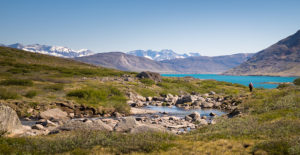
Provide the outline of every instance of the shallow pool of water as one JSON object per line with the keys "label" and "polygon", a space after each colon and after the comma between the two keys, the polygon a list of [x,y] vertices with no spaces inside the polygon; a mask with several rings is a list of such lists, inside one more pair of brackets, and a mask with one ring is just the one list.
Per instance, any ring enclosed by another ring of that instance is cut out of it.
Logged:
{"label": "shallow pool of water", "polygon": [[202,116],[208,116],[209,118],[209,114],[212,112],[218,115],[219,116],[226,114],[227,112],[222,110],[216,109],[191,109],[187,110],[183,108],[181,108],[174,106],[169,107],[165,106],[154,106],[148,105],[150,106],[143,107],[143,109],[154,110],[154,111],[158,111],[158,114],[165,112],[168,114],[166,115],[172,116],[183,117],[196,111],[197,112]]}

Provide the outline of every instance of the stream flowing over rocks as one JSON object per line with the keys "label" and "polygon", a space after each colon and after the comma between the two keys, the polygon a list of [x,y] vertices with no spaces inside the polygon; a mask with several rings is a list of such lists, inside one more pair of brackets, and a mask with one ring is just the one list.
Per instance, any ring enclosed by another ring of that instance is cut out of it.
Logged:
{"label": "stream flowing over rocks", "polygon": [[21,122],[13,109],[3,105],[0,106],[0,121],[1,119],[0,129],[20,136],[29,136],[55,134],[63,131],[82,130],[93,130],[109,132],[137,133],[146,132],[166,132],[176,134],[181,134],[206,125],[215,124],[216,122],[214,118],[229,113],[227,117],[233,117],[242,113],[235,107],[242,102],[241,98],[224,97],[212,92],[205,94],[180,95],[180,96],[169,94],[162,96],[144,97],[138,94],[130,92],[127,95],[129,99],[127,104],[131,106],[131,115],[129,116],[114,112],[110,115],[101,115],[97,109],[81,105],[79,106],[69,102],[63,102],[55,103],[57,107],[40,112],[36,115],[38,119],[23,118]]}

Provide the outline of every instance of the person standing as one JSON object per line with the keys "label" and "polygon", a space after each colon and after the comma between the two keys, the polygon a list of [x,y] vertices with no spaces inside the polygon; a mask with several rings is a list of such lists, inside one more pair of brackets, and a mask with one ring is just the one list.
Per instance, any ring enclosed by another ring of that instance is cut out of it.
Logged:
{"label": "person standing", "polygon": [[254,83],[250,82],[249,87],[250,92],[252,92],[253,88],[253,84]]}

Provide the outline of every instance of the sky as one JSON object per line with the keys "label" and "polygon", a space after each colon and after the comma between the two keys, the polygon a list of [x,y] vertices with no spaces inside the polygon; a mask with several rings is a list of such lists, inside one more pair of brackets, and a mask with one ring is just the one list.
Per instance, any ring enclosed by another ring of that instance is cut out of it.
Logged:
{"label": "sky", "polygon": [[300,0],[25,0],[0,0],[0,43],[5,44],[21,43],[24,44],[39,44],[65,46],[76,50],[81,49],[89,49],[96,52],[100,52],[121,51],[125,52],[133,50],[141,49],[145,50],[150,49],[154,50],[171,49],[178,53],[197,52],[203,55],[209,56],[224,55],[236,53],[252,53],[257,52],[296,32],[300,27]]}

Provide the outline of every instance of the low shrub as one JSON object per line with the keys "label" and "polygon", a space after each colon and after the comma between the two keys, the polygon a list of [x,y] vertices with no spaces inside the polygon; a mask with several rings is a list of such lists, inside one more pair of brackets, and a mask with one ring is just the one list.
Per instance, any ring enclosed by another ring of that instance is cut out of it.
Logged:
{"label": "low shrub", "polygon": [[13,68],[6,71],[12,73],[14,74],[17,74],[30,73],[30,71],[26,69],[20,68]]}
{"label": "low shrub", "polygon": [[34,83],[30,80],[24,79],[6,79],[8,80],[4,80],[0,82],[1,85],[9,86],[10,85],[25,86],[32,86],[33,84]]}
{"label": "low shrub", "polygon": [[290,86],[289,84],[279,84],[277,87],[277,89],[281,89],[286,88]]}
{"label": "low shrub", "polygon": [[140,79],[140,82],[148,86],[150,86],[156,83],[152,80],[147,78],[143,78],[145,79]]}
{"label": "low shrub", "polygon": [[126,98],[122,92],[116,88],[111,86],[103,86],[99,88],[92,88],[86,87],[88,88],[83,88],[71,91],[67,93],[67,97],[75,98],[78,102],[86,104],[93,106],[100,106],[108,108],[113,108],[117,111],[123,113],[129,113],[130,108],[126,102]]}
{"label": "low shrub", "polygon": [[169,134],[163,133],[153,133],[129,134],[113,133],[90,131],[78,131],[74,132],[68,132],[50,136],[32,137],[10,138],[0,138],[0,154],[50,154],[63,153],[65,152],[90,154],[89,150],[95,146],[99,146],[107,148],[114,154],[129,154],[133,152],[142,152],[149,153],[154,151],[167,150],[176,145],[171,141],[175,139],[175,136]]}
{"label": "low shrub", "polygon": [[17,93],[10,91],[6,90],[8,89],[0,88],[0,99],[5,99],[3,100],[10,99],[17,99],[19,97]]}
{"label": "low shrub", "polygon": [[27,92],[24,96],[28,98],[32,98],[36,96],[37,94],[38,93],[34,90],[31,90]]}
{"label": "low shrub", "polygon": [[293,83],[296,85],[300,85],[300,78],[298,78],[294,80]]}
{"label": "low shrub", "polygon": [[289,154],[289,148],[291,147],[287,141],[281,140],[278,140],[274,141],[269,141],[257,144],[253,149],[253,153],[254,153],[259,150],[263,150],[267,152],[269,154],[275,154],[273,155],[278,154],[276,155],[285,154]]}
{"label": "low shrub", "polygon": [[63,90],[64,86],[63,84],[59,83],[57,84],[49,85],[44,87],[44,89],[52,90],[55,91],[59,91]]}

